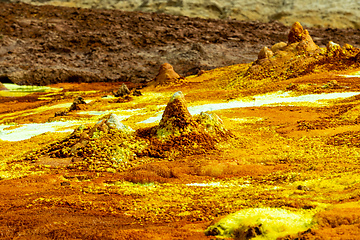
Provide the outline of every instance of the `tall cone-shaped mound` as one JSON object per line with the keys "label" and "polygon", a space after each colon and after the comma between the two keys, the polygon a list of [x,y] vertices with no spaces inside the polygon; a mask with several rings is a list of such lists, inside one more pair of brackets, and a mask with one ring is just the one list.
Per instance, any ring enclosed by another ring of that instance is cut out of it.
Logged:
{"label": "tall cone-shaped mound", "polygon": [[230,131],[226,130],[221,119],[216,114],[208,113],[202,113],[196,117],[192,117],[186,106],[186,102],[181,91],[179,91],[172,96],[166,107],[159,125],[149,128],[137,130],[137,135],[138,137],[147,139],[149,142],[148,147],[139,155],[144,155],[156,157],[162,157],[203,153],[207,151],[216,149],[217,144],[234,136]]}
{"label": "tall cone-shaped mound", "polygon": [[302,25],[298,22],[295,22],[292,26],[288,36],[288,44],[291,44],[298,43],[297,47],[297,50],[312,51],[317,49],[318,47],[313,41],[308,31],[304,29],[303,29]]}
{"label": "tall cone-shaped mound", "polygon": [[288,36],[288,44],[295,43],[299,42],[305,39],[305,34],[304,30],[302,26],[299,22],[296,22],[293,24]]}
{"label": "tall cone-shaped mound", "polygon": [[166,107],[161,120],[158,127],[157,134],[161,136],[165,136],[174,134],[182,132],[186,130],[190,127],[195,126],[196,122],[195,122],[187,108],[185,99],[183,94],[180,90],[171,97]]}
{"label": "tall cone-shaped mound", "polygon": [[162,118],[159,125],[160,127],[164,127],[169,124],[171,124],[175,127],[177,127],[182,128],[191,123],[192,117],[190,113],[187,108],[185,99],[183,94],[181,91],[177,91],[171,98],[168,103],[162,116]]}
{"label": "tall cone-shaped mound", "polygon": [[163,85],[168,83],[175,82],[182,77],[174,71],[173,66],[168,63],[165,63],[161,65],[158,75],[153,79],[153,82],[157,85]]}

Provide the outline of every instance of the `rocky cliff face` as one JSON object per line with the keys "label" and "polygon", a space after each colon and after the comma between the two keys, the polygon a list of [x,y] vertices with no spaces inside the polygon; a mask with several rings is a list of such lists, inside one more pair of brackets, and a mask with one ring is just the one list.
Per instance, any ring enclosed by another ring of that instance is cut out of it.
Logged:
{"label": "rocky cliff face", "polygon": [[[205,70],[242,63],[248,63],[257,60],[259,51],[265,46],[269,47],[277,43],[287,41],[288,28],[279,22],[263,23],[256,21],[250,22],[226,19],[211,19],[191,18],[184,16],[175,16],[164,14],[131,12],[95,9],[57,7],[49,5],[39,6],[20,3],[6,3],[0,2],[0,82],[21,84],[44,85],[61,82],[81,82],[114,81],[140,83],[147,83],[156,77],[154,84],[167,84],[175,79],[182,81],[176,74],[166,67],[164,72],[157,77],[159,67],[165,63],[171,64],[176,72],[181,76],[193,75]],[[346,42],[356,47],[360,46],[360,29],[307,28],[316,45],[325,47],[331,39],[342,47]],[[272,48],[268,53],[275,52]]]}
{"label": "rocky cliff face", "polygon": [[360,24],[358,16],[360,16],[360,0],[332,0],[334,1],[320,0],[315,1],[307,0],[230,0],[226,1],[212,0],[100,0],[7,0],[11,2],[23,2],[35,4],[48,4],[64,6],[91,8],[118,9],[128,11],[139,11],[163,13],[193,17],[212,18],[233,18],[239,20],[258,20],[264,22],[278,20],[286,25],[290,25],[297,21],[309,27],[360,28]]}

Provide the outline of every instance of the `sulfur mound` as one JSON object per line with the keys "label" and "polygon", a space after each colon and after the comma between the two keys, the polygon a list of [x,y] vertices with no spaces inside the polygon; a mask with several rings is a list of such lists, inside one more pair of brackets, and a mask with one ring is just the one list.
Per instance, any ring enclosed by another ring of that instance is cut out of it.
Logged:
{"label": "sulfur mound", "polygon": [[307,230],[313,225],[313,217],[311,212],[293,212],[282,209],[270,208],[255,208],[251,209],[244,209],[229,215],[220,220],[219,222],[211,226],[205,231],[205,235],[210,236],[216,236],[220,238],[232,238],[242,240],[253,239],[275,239]]}
{"label": "sulfur mound", "polygon": [[174,71],[173,66],[168,63],[163,63],[165,64],[162,64],[156,77],[152,80],[153,84],[158,85],[165,85],[178,82],[181,78],[182,80],[181,76]]}
{"label": "sulfur mound", "polygon": [[84,110],[85,108],[86,103],[84,99],[80,96],[76,98],[73,102],[69,109],[69,111]]}
{"label": "sulfur mound", "polygon": [[115,97],[124,97],[129,95],[130,93],[130,91],[127,86],[123,83],[121,86],[114,94]]}
{"label": "sulfur mound", "polygon": [[105,134],[109,132],[111,129],[116,130],[120,132],[125,134],[129,134],[133,132],[134,130],[128,126],[124,125],[119,119],[116,114],[111,114],[99,121],[98,122],[91,130],[91,134],[92,136],[94,132],[99,131],[104,132]]}
{"label": "sulfur mound", "polygon": [[60,141],[51,144],[34,154],[29,154],[26,159],[36,162],[37,158],[36,156],[61,159],[68,158],[72,158],[69,168],[75,168],[99,171],[109,171],[113,172],[117,171],[121,171],[136,165],[133,161],[137,151],[141,150],[142,146],[144,143],[140,140],[135,139],[134,132],[131,128],[121,123],[116,114],[110,114],[99,121],[93,126],[81,126],[66,138]]}
{"label": "sulfur mound", "polygon": [[161,138],[164,138],[170,135],[178,135],[184,132],[191,131],[197,127],[196,122],[192,117],[190,113],[187,108],[185,99],[183,93],[180,91],[174,94],[170,99],[166,107],[159,125],[156,129],[156,135]]}
{"label": "sulfur mound", "polygon": [[165,157],[188,154],[189,155],[199,153],[203,153],[207,151],[216,149],[216,145],[222,141],[233,136],[225,127],[221,119],[216,114],[208,113],[202,113],[194,118],[187,109],[185,98],[181,91],[174,94],[170,99],[166,107],[159,125],[151,128],[137,130],[137,135],[142,138],[146,138],[150,142],[149,147],[141,154],[157,157]]}
{"label": "sulfur mound", "polygon": [[205,153],[206,151],[218,149],[219,144],[225,140],[229,140],[233,135],[225,127],[222,121],[216,114],[208,113],[202,113],[194,118],[187,109],[185,98],[181,92],[177,92],[171,98],[164,112],[159,125],[150,128],[138,129],[136,132],[129,127],[124,125],[114,113],[106,116],[93,125],[81,126],[63,140],[52,143],[40,150],[29,154],[24,158],[36,163],[39,158],[55,159],[58,161],[65,159],[72,162],[67,167],[85,170],[119,172],[143,164],[148,161],[152,161],[151,158],[144,158],[140,161],[136,161],[138,157],[156,157],[169,158],[181,155],[189,155],[201,153]]}

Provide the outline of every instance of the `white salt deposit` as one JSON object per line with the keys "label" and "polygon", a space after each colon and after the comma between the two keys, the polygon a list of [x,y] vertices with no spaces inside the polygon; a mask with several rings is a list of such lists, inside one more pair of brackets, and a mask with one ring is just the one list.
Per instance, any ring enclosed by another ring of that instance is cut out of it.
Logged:
{"label": "white salt deposit", "polygon": [[123,120],[131,116],[132,115],[118,115],[123,112],[128,113],[132,113],[137,112],[143,110],[141,109],[117,109],[113,110],[97,111],[82,111],[77,114],[92,115],[98,116],[105,115],[112,113],[117,113],[118,117],[122,119],[120,120]]}
{"label": "white salt deposit", "polygon": [[141,122],[138,123],[146,123],[144,124],[149,123],[153,123],[161,120],[162,115],[157,115],[159,116],[151,117]]}
{"label": "white salt deposit", "polygon": [[255,117],[248,117],[244,118],[234,118],[230,120],[235,121],[239,123],[256,123],[256,122],[264,120],[263,118]]}
{"label": "white salt deposit", "polygon": [[44,92],[55,91],[59,91],[62,89],[58,88],[53,88],[46,86],[36,86],[20,85],[8,83],[4,83],[3,85],[10,91],[25,92]]}
{"label": "white salt deposit", "polygon": [[124,125],[121,121],[119,116],[115,114],[111,114],[106,122],[107,125],[111,128],[117,129],[124,133],[130,133],[134,131],[131,127]]}
{"label": "white salt deposit", "polygon": [[[247,100],[233,101],[225,103],[206,104],[204,105],[194,106],[187,108],[192,115],[199,114],[206,111],[212,111],[225,109],[238,108],[250,107],[271,106],[277,106],[281,105],[290,104],[295,105],[299,103],[316,103],[320,105],[323,105],[322,101],[330,100],[340,98],[346,98],[354,96],[360,94],[360,92],[351,92],[335,93],[313,94],[292,97],[290,92],[276,92],[276,93],[254,96],[252,100]],[[154,117],[151,117],[139,123],[152,123],[161,120],[162,115],[160,114]]]}
{"label": "white salt deposit", "polygon": [[186,184],[186,186],[203,187],[234,187],[232,186],[240,187],[244,187],[242,188],[248,187],[251,185],[249,184],[243,184],[239,185],[229,184],[224,184],[220,182],[212,182],[208,183],[192,183]]}
{"label": "white salt deposit", "polygon": [[355,72],[351,74],[347,75],[339,75],[339,76],[348,78],[359,77],[360,77],[360,71],[356,72]]}
{"label": "white salt deposit", "polygon": [[[54,121],[56,122],[37,123],[25,124],[21,124],[16,127],[11,126],[13,125],[8,125],[0,124],[0,139],[4,141],[20,141],[25,140],[38,135],[48,132],[72,132],[77,127],[82,124],[87,124],[92,122],[86,121],[88,122],[80,121]],[[126,118],[131,116],[129,115],[115,115],[118,121]],[[10,126],[12,129],[7,130]]]}
{"label": "white salt deposit", "polygon": [[224,185],[218,182],[213,182],[209,183],[194,183],[186,184],[186,186],[204,187],[224,187]]}
{"label": "white salt deposit", "polygon": [[78,126],[82,123],[79,121],[69,121],[67,122],[55,122],[39,123],[25,124],[19,125],[19,127],[8,130],[5,129],[10,127],[10,125],[0,125],[0,139],[4,141],[20,141],[25,140],[38,135],[48,132],[72,132],[76,126]]}
{"label": "white salt deposit", "polygon": [[249,107],[256,107],[273,105],[277,106],[278,105],[283,105],[287,103],[291,103],[295,105],[297,103],[306,103],[304,102],[314,103],[320,101],[335,99],[340,98],[345,98],[353,96],[360,94],[360,92],[350,92],[338,93],[316,94],[312,94],[293,97],[290,96],[290,92],[283,93],[278,93],[266,95],[255,96],[252,101],[234,101],[226,103],[210,104],[203,105],[191,107],[188,108],[191,114],[199,114],[203,111],[212,111],[224,109],[238,108]]}
{"label": "white salt deposit", "polygon": [[173,100],[184,98],[184,96],[182,92],[181,91],[177,91],[179,92],[174,93],[172,97],[170,98],[170,102],[175,101]]}
{"label": "white salt deposit", "polygon": [[[315,103],[321,105],[325,103],[319,101],[323,101],[340,98],[348,98],[360,94],[360,92],[329,93],[325,94],[314,94],[292,97],[290,92],[278,92],[276,93],[256,96],[251,99],[253,100],[243,100],[224,103],[209,104],[194,106],[188,108],[192,115],[199,114],[206,111],[211,111],[225,109],[249,107],[271,106],[289,104],[296,105],[296,103]],[[83,123],[79,121],[70,121],[66,122],[57,122],[24,124],[19,126],[19,127],[8,130],[9,125],[0,125],[0,139],[6,141],[20,141],[48,132],[72,131],[77,126]],[[144,109],[132,109],[130,110],[122,110],[94,111],[80,112],[80,114],[102,115],[116,112],[120,121],[132,116],[127,114],[121,114],[130,112],[135,114]],[[139,123],[152,123],[160,120],[162,115],[160,112],[157,116],[149,118]],[[72,103],[66,103],[64,104],[55,105],[51,108],[63,107]],[[39,110],[47,107],[43,106],[36,110]]]}

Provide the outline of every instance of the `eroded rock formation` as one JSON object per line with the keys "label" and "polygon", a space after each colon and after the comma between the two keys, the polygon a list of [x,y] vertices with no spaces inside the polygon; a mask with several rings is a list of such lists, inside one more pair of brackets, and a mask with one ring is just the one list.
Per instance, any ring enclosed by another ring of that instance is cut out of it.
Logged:
{"label": "eroded rock formation", "polygon": [[154,85],[164,85],[177,82],[177,81],[181,79],[180,75],[177,73],[175,71],[173,67],[173,66],[168,63],[163,63],[165,64],[162,64],[156,77],[152,80]]}
{"label": "eroded rock formation", "polygon": [[258,55],[258,59],[252,63],[247,72],[246,75],[253,79],[271,79],[272,81],[276,79],[286,79],[301,76],[316,71],[315,69],[333,70],[335,68],[341,70],[345,70],[352,67],[356,67],[358,56],[360,49],[348,44],[344,44],[341,48],[340,44],[329,41],[325,47],[320,47],[315,43],[307,30],[303,28],[299,22],[295,22],[290,29],[288,36],[288,43],[280,42],[273,45],[270,49],[266,46],[262,48]]}
{"label": "eroded rock formation", "polygon": [[[273,56],[278,57],[282,57],[290,55],[290,58],[293,53],[300,54],[305,52],[309,52],[317,50],[319,48],[314,42],[308,31],[302,27],[302,26],[299,22],[295,22],[292,26],[289,32],[288,37],[288,43],[282,42],[277,43],[273,45],[270,49],[266,46],[262,48],[258,55],[258,60],[262,60],[271,59]],[[265,61],[260,61],[258,62],[262,63]]]}
{"label": "eroded rock formation", "polygon": [[318,47],[314,42],[309,33],[305,28],[304,30],[302,26],[299,22],[295,22],[292,26],[288,36],[288,44],[297,44],[295,48],[299,51],[313,51],[317,49]]}

